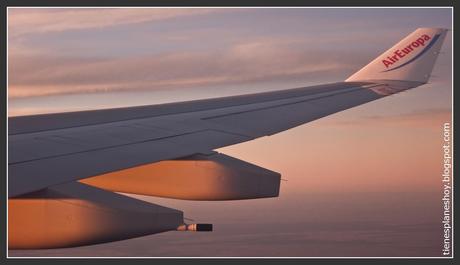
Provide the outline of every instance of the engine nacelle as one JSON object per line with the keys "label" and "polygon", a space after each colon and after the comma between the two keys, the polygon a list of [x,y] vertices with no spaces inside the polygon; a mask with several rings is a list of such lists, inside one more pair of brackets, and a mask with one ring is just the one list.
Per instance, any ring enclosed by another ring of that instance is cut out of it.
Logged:
{"label": "engine nacelle", "polygon": [[36,249],[72,247],[126,239],[168,231],[173,231],[184,224],[183,215],[181,211],[149,203],[92,187],[76,182],[58,185],[37,192],[22,196],[8,199],[8,249]]}
{"label": "engine nacelle", "polygon": [[109,173],[81,180],[80,182],[103,189],[119,192],[162,197],[191,200],[232,200],[274,197],[279,196],[280,174],[222,154],[216,153],[211,155],[198,155],[176,160],[167,160]]}

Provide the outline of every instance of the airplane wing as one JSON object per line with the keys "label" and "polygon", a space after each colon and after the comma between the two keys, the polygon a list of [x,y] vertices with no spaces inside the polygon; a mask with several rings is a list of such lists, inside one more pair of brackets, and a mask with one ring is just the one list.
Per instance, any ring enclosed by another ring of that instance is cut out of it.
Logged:
{"label": "airplane wing", "polygon": [[382,84],[373,84],[351,82],[252,95],[153,106],[119,109],[19,117],[9,119],[9,196],[12,197],[42,189],[50,186],[158,161],[185,157],[197,154],[210,154],[214,149],[250,140],[282,131],[345,109],[382,97],[371,89],[386,86]]}
{"label": "airplane wing", "polygon": [[[8,195],[11,200],[66,188],[73,186],[80,190],[100,188],[106,190],[186,199],[213,200],[256,198],[278,196],[279,174],[215,152],[214,149],[243,142],[270,135],[295,127],[322,117],[427,83],[447,30],[434,28],[419,28],[345,81],[336,83],[254,94],[157,105],[89,111],[13,117],[8,119]],[[209,184],[211,188],[193,186],[197,179]],[[229,177],[225,185],[215,180],[216,176]],[[159,172],[157,182],[151,181],[155,172]],[[181,187],[180,183],[190,183]]]}

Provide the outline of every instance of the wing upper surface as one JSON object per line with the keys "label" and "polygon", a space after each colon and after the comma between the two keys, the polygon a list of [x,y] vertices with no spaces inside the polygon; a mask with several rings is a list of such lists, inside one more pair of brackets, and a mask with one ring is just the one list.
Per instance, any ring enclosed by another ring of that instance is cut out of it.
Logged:
{"label": "wing upper surface", "polygon": [[349,82],[248,95],[150,106],[56,114],[16,117],[9,119],[9,196],[16,196],[50,186],[158,161],[178,158],[200,153],[210,153],[214,149],[250,140],[282,131],[339,111],[383,97],[381,94],[374,92],[374,88],[384,86],[380,84]]}

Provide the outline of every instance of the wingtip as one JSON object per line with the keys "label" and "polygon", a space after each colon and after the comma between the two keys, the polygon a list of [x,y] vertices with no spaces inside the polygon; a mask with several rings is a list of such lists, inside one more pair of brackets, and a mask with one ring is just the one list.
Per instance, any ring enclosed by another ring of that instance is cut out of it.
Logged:
{"label": "wingtip", "polygon": [[392,80],[407,81],[426,82],[433,68],[444,38],[448,29],[444,28],[419,28],[413,32],[361,69],[345,80],[347,82],[353,82],[373,80]]}

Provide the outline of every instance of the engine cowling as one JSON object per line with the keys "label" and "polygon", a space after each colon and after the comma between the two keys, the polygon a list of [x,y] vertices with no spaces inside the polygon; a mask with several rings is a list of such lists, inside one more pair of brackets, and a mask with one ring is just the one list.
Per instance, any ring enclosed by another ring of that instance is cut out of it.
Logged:
{"label": "engine cowling", "polygon": [[73,247],[126,239],[168,231],[173,231],[184,224],[183,215],[181,211],[149,203],[122,195],[102,190],[76,182],[55,186],[23,196],[8,199],[8,249],[35,249]]}

